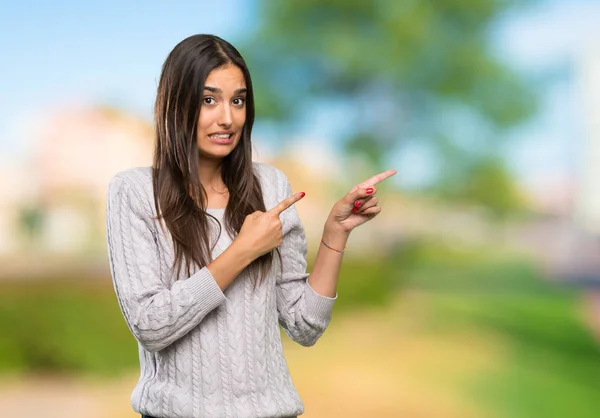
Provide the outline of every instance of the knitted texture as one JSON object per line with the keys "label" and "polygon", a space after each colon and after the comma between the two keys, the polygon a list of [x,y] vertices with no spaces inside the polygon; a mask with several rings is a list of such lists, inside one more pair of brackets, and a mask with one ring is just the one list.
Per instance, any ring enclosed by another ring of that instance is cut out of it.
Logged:
{"label": "knitted texture", "polygon": [[[279,325],[291,339],[304,346],[313,345],[329,324],[335,299],[317,294],[308,284],[306,268],[306,239],[303,227],[294,205],[281,214],[283,241],[280,247],[283,265],[280,270],[278,257],[274,258],[273,269],[256,289],[245,269],[223,293],[207,268],[194,268],[188,278],[184,270],[178,278],[173,270],[174,250],[169,232],[156,219],[150,166],[121,171],[110,181],[107,197],[107,235],[111,274],[118,301],[127,325],[138,342],[140,365],[140,378],[131,395],[132,406],[135,411],[152,416],[169,418],[232,417],[285,417],[303,414],[303,405],[291,379],[283,353]],[[280,170],[262,163],[253,164],[261,183],[265,205],[268,210],[293,193],[288,180]],[[211,227],[211,237],[217,241],[212,256],[217,257],[233,242],[223,227],[223,210],[209,209],[209,213],[220,220],[223,232],[217,237],[218,229]]]}

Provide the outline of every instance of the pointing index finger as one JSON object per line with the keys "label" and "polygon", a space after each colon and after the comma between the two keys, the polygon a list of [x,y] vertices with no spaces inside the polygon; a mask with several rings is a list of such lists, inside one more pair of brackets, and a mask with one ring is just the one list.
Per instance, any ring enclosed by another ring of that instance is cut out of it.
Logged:
{"label": "pointing index finger", "polygon": [[356,191],[358,189],[372,186],[396,174],[398,170],[392,169],[386,171],[373,176],[366,180],[360,183],[353,188],[352,191]]}
{"label": "pointing index finger", "polygon": [[286,198],[274,207],[267,212],[279,216],[282,212],[290,207],[305,196],[305,192],[300,192],[292,195]]}
{"label": "pointing index finger", "polygon": [[373,176],[359,184],[360,189],[361,188],[374,185],[396,174],[397,172],[396,170],[392,169],[386,171]]}

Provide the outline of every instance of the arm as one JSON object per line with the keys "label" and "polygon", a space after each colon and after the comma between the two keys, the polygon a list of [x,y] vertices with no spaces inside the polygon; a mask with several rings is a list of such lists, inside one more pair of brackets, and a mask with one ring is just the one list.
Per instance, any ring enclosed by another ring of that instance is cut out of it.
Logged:
{"label": "arm", "polygon": [[[284,236],[280,249],[282,254],[283,268],[282,278],[277,284],[277,305],[280,323],[290,338],[303,345],[313,345],[322,334],[330,321],[334,301],[337,297],[336,288],[343,254],[328,248],[324,245],[320,245],[311,275],[306,274],[306,240],[303,227],[293,206],[281,214],[288,219],[283,232]],[[381,210],[375,194],[375,184],[395,174],[396,170],[389,170],[372,177],[356,186],[345,196],[335,204],[324,226],[323,239],[329,246],[339,250],[344,249],[350,233],[356,227],[374,218]],[[291,188],[285,176],[280,171],[285,187],[285,195],[291,194]]]}
{"label": "arm", "polygon": [[[324,296],[333,297],[338,294],[336,291],[343,254],[335,251],[320,244],[315,261],[312,272],[309,277],[308,282],[312,288],[318,293]],[[329,220],[328,220],[324,227],[322,238],[330,247],[341,250],[345,248],[349,236],[349,232],[344,231]]]}
{"label": "arm", "polygon": [[[307,247],[304,229],[294,205],[280,215],[284,221],[283,238],[280,248],[282,259],[282,276],[276,286],[276,295],[279,323],[290,338],[301,345],[310,346],[314,344],[323,333],[330,322],[333,305],[337,296],[335,292],[335,285],[341,261],[341,253],[327,254],[320,249],[315,267],[310,275],[306,272],[306,257]],[[290,195],[292,191],[288,181],[284,177],[285,187],[284,196]],[[316,289],[327,288],[320,294]],[[327,292],[333,286],[333,292]]]}
{"label": "arm", "polygon": [[[374,185],[396,174],[396,170],[389,170],[372,177],[365,181],[353,187],[348,194],[334,205],[325,225],[322,239],[328,246],[338,250],[344,249],[350,233],[353,229],[374,218],[381,210],[379,203],[375,195],[376,191]],[[320,245],[313,271],[309,279],[310,284],[318,293],[328,296],[336,294],[336,287],[343,253],[333,250],[324,245]]]}
{"label": "arm", "polygon": [[238,246],[228,249],[208,266],[201,269],[185,280],[179,280],[169,287],[163,282],[160,271],[160,259],[153,228],[150,211],[137,196],[135,189],[122,178],[116,177],[110,182],[107,199],[107,234],[110,266],[113,283],[120,307],[128,326],[135,337],[146,350],[153,352],[164,348],[185,335],[202,321],[207,314],[225,301],[225,297],[222,291],[245,266],[247,256],[240,252]]}

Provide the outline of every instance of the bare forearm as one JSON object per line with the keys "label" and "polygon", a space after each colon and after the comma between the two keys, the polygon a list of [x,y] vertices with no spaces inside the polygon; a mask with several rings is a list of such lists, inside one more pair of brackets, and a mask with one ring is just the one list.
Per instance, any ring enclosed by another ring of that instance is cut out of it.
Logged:
{"label": "bare forearm", "polygon": [[207,267],[213,277],[222,291],[224,291],[242,271],[246,267],[254,260],[254,257],[244,244],[236,240],[220,255],[212,262]]}
{"label": "bare forearm", "polygon": [[[308,280],[310,285],[315,292],[324,296],[331,297],[335,297],[337,285],[343,254],[335,251],[320,243],[315,262]],[[328,222],[324,227],[323,236],[323,241],[333,248],[340,250],[344,249],[350,234],[337,228]]]}

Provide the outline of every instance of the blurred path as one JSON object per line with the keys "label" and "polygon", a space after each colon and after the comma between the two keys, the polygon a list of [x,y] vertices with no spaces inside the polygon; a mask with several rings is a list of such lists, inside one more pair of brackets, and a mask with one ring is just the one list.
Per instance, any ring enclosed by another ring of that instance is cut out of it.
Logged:
{"label": "blurred path", "polygon": [[139,417],[129,406],[129,394],[138,377],[130,375],[122,378],[106,380],[99,380],[55,378],[25,378],[17,380],[0,380],[0,409],[3,417],[33,418],[42,416],[46,418],[73,418],[77,417],[96,418],[130,418]]}

